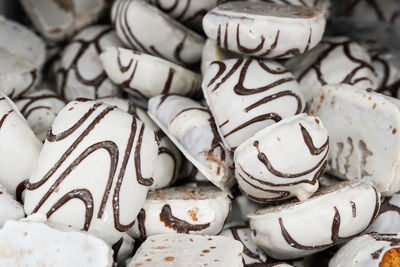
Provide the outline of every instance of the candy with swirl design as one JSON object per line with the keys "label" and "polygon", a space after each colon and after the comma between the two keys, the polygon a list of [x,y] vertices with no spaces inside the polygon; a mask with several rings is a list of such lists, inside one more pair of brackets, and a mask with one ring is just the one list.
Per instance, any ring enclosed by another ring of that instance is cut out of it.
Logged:
{"label": "candy with swirl design", "polygon": [[396,98],[400,98],[400,55],[396,53],[388,52],[384,52],[386,53],[381,53],[373,55],[371,63],[377,75],[377,91]]}
{"label": "candy with swirl design", "polygon": [[59,70],[57,72],[57,85],[59,93],[67,100],[72,100],[78,97],[84,97],[94,99],[101,97],[112,96],[118,95],[118,89],[117,85],[113,84],[105,72],[99,58],[100,53],[108,46],[118,46],[121,44],[112,30],[108,26],[100,25],[94,25],[86,28],[80,31],[68,44],[63,51],[61,55]]}
{"label": "candy with swirl design", "polygon": [[[24,181],[30,177],[36,165],[37,160],[43,144],[36,137],[26,121],[20,113],[18,109],[10,99],[3,94],[0,93],[0,153],[1,157],[0,164],[0,182],[7,190],[11,194],[20,199],[21,195],[17,195],[17,189],[20,184],[24,184]],[[24,191],[22,189],[18,191]]]}
{"label": "candy with swirl design", "polygon": [[358,181],[356,182],[344,182],[330,187],[326,187],[321,190],[313,197],[303,202],[294,202],[264,209],[256,212],[249,215],[252,232],[252,237],[258,247],[264,250],[270,256],[277,259],[292,259],[302,257],[316,253],[332,246],[339,242],[348,240],[356,236],[368,227],[374,219],[379,210],[380,202],[380,194],[371,183],[364,181]]}
{"label": "candy with swirl design", "polygon": [[210,10],[221,3],[227,0],[204,0],[200,1],[192,0],[149,0],[150,3],[154,5],[159,9],[181,23],[197,30],[202,30],[202,20],[205,14]]}
{"label": "candy with swirl design", "polygon": [[297,83],[292,74],[288,71],[280,64],[273,61],[249,58],[239,58],[220,61],[215,61],[211,63],[204,77],[202,85],[205,97],[221,134],[229,147],[234,149],[254,134],[268,126],[285,118],[301,113],[304,107],[302,94]]}
{"label": "candy with swirl design", "polygon": [[122,42],[129,48],[160,57],[182,65],[189,65],[197,63],[200,59],[203,45],[203,38],[196,33],[185,27],[162,12],[155,7],[141,0],[116,0],[113,5],[111,15],[116,33]]}
{"label": "candy with swirl design", "polygon": [[394,196],[383,198],[381,206],[379,212],[375,220],[371,226],[365,231],[367,232],[390,233],[400,233],[400,192],[393,195]]}
{"label": "candy with swirl design", "polygon": [[119,240],[123,234],[131,228],[137,215],[145,200],[149,187],[154,183],[152,178],[158,147],[155,132],[135,117],[125,112],[101,102],[81,98],[69,103],[58,115],[49,131],[35,170],[28,182],[25,198],[25,210],[28,214],[37,213],[44,214],[50,221],[73,226],[91,232],[112,244]]}
{"label": "candy with swirl design", "polygon": [[243,266],[242,259],[242,253],[243,247],[240,242],[223,236],[197,235],[183,234],[162,234],[149,237],[141,246],[136,253],[132,260],[127,263],[127,267],[146,266],[204,266],[208,266],[212,267],[223,266],[236,267]]}
{"label": "candy with swirl design", "polygon": [[208,38],[205,42],[202,53],[201,66],[201,72],[204,76],[210,64],[214,61],[220,61],[232,58],[240,57],[236,54],[223,49],[219,46],[217,44],[214,40]]}
{"label": "candy with swirl design", "polygon": [[308,51],[319,43],[325,30],[326,19],[324,15],[324,11],[320,9],[289,5],[279,5],[263,2],[229,2],[221,5],[211,10],[203,19],[203,27],[206,34],[211,39],[216,40],[218,45],[227,50],[241,54],[255,56],[265,58],[274,58],[279,59],[292,57]]}
{"label": "candy with swirl design", "polygon": [[208,234],[215,235],[221,232],[227,218],[230,212],[231,206],[230,201],[226,193],[212,186],[201,186],[197,187],[173,187],[149,192],[144,205],[137,217],[136,223],[128,233],[133,237],[142,239],[146,237],[158,234],[180,233],[191,234]]}
{"label": "candy with swirl design", "polygon": [[18,108],[29,124],[33,131],[40,140],[44,141],[47,130],[50,128],[54,120],[58,113],[65,105],[65,103],[63,99],[59,97],[53,92],[47,89],[42,89],[27,93],[20,97],[15,103]]}
{"label": "candy with swirl design", "polygon": [[371,63],[371,59],[367,52],[362,46],[346,37],[331,37],[325,39],[314,49],[298,57],[296,57],[286,62],[285,66],[292,71],[294,75],[299,82],[307,102],[310,103],[315,92],[321,87],[328,84],[350,84],[362,89],[375,88],[377,78]]}
{"label": "candy with swirl design", "polygon": [[161,95],[149,99],[149,108],[148,112],[150,116],[180,150],[189,161],[208,179],[217,186],[225,191],[229,191],[230,188],[235,182],[232,171],[233,167],[233,162],[228,151],[223,144],[218,132],[213,118],[208,108],[204,107],[195,101],[181,96],[171,95]]}
{"label": "candy with swirl design", "polygon": [[160,58],[135,51],[122,48],[113,47],[109,47],[100,55],[100,59],[108,76],[114,83],[124,87],[125,91],[132,95],[144,98],[149,98],[158,95],[165,94],[193,95],[200,89],[201,77],[196,73],[171,62],[169,62]]}
{"label": "candy with swirl design", "polygon": [[59,225],[47,223],[42,217],[36,216],[24,220],[16,221],[11,220],[6,222],[3,228],[0,229],[0,250],[5,252],[0,258],[0,266],[54,266],[65,267],[74,266],[97,267],[113,267],[113,252],[108,244],[102,240],[90,234]]}
{"label": "candy with swirl design", "polygon": [[167,187],[174,183],[178,177],[182,162],[182,157],[179,151],[166,135],[164,133],[153,121],[144,110],[134,106],[131,101],[115,97],[111,98],[104,98],[100,100],[106,103],[119,108],[135,116],[156,132],[159,142],[158,155],[155,164],[154,172],[153,176],[154,182],[150,189],[157,189]]}
{"label": "candy with swirl design", "polygon": [[370,91],[363,90],[347,84],[340,85],[327,85],[317,90],[309,113],[320,117],[329,133],[330,139],[327,169],[331,174],[344,179],[366,179],[372,181],[376,187],[383,195],[388,196],[400,191],[399,155],[400,149],[400,100]]}
{"label": "candy with swirl design", "polygon": [[251,200],[260,203],[267,203],[281,201],[292,197],[296,197],[302,201],[313,195],[318,189],[319,185],[318,180],[324,171],[329,149],[329,141],[327,129],[323,125],[320,119],[304,114],[300,114],[281,121],[262,130],[240,145],[235,151],[234,157],[236,178],[241,189]]}
{"label": "candy with swirl design", "polygon": [[0,186],[0,229],[3,227],[4,223],[8,220],[18,220],[25,217],[25,214],[24,209],[22,204],[15,200],[15,198],[7,192],[6,188],[4,188],[1,184]]}
{"label": "candy with swirl design", "polygon": [[379,266],[381,267],[400,266],[400,234],[396,233],[385,234],[375,233],[367,234],[355,238],[340,248],[334,257],[330,260],[329,267],[338,267],[347,266],[352,267]]}

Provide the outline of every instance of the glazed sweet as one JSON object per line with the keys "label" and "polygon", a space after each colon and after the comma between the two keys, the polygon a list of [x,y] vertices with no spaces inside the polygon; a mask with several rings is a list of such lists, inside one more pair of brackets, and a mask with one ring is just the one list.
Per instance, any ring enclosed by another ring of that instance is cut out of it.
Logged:
{"label": "glazed sweet", "polygon": [[114,2],[111,14],[113,24],[117,35],[124,44],[131,49],[136,50],[163,58],[181,65],[188,65],[197,63],[200,59],[203,45],[203,38],[199,35],[170,18],[170,17],[145,1],[137,0],[119,0]]}
{"label": "glazed sweet", "polygon": [[252,232],[252,237],[258,247],[264,250],[270,256],[277,259],[293,259],[313,254],[323,250],[339,242],[348,240],[359,234],[369,226],[379,211],[380,201],[380,194],[371,183],[364,181],[350,183],[346,182],[330,187],[323,188],[318,194],[308,200],[301,202],[294,202],[264,209],[258,211],[249,215]]}
{"label": "glazed sweet", "polygon": [[204,45],[202,53],[201,64],[201,72],[204,76],[207,70],[207,69],[212,62],[216,61],[220,61],[232,58],[240,57],[236,54],[223,49],[221,47],[217,45],[216,41],[213,40],[208,38],[205,42]]}
{"label": "glazed sweet", "polygon": [[372,224],[366,231],[367,232],[390,233],[396,233],[400,232],[400,194],[396,193],[390,197],[387,197],[382,200],[381,206],[378,214],[375,220]]}
{"label": "glazed sweet", "polygon": [[323,87],[316,92],[313,103],[310,109],[310,114],[320,117],[329,133],[330,140],[327,170],[336,176],[347,179],[366,179],[372,181],[380,192],[387,197],[400,190],[400,177],[398,171],[400,144],[399,128],[400,124],[400,103],[397,99],[370,91],[363,90],[346,84],[342,85],[328,85]]}
{"label": "glazed sweet", "polygon": [[385,52],[383,53],[378,53],[372,56],[372,61],[371,63],[377,75],[377,91],[391,96],[396,98],[400,98],[400,94],[399,90],[400,86],[400,57],[397,53]]}
{"label": "glazed sweet", "polygon": [[316,48],[300,56],[294,58],[285,63],[286,67],[291,70],[300,84],[301,89],[307,102],[310,103],[316,91],[321,87],[328,84],[350,84],[362,89],[370,88],[375,89],[377,77],[371,64],[371,59],[366,50],[356,42],[346,37],[330,37],[324,39]]}
{"label": "glazed sweet", "polygon": [[154,56],[148,55],[137,51],[121,48],[113,47],[109,47],[99,56],[102,64],[109,78],[116,84],[124,88],[127,93],[143,98],[149,98],[161,94],[166,94],[193,95],[196,91],[200,89],[201,79],[200,75],[178,65]]}
{"label": "glazed sweet", "polygon": [[393,266],[398,266],[400,263],[400,235],[396,233],[389,234],[385,234],[371,233],[373,234],[368,234],[355,238],[343,246],[329,262],[329,267],[336,267],[347,266],[351,267],[372,266],[388,267]]}
{"label": "glazed sweet", "polygon": [[213,118],[209,110],[193,100],[181,96],[171,95],[161,95],[149,99],[149,108],[148,112],[150,116],[180,150],[204,176],[217,186],[225,191],[229,191],[229,189],[235,182],[232,176],[232,160],[229,153],[223,144],[220,138]]}
{"label": "glazed sweet", "polygon": [[238,2],[229,2],[218,6],[210,11],[203,19],[203,27],[205,32],[208,37],[216,41],[218,45],[227,50],[241,54],[255,56],[265,58],[274,58],[278,59],[296,56],[309,50],[319,43],[325,30],[326,19],[324,15],[324,11],[320,9],[289,5],[278,5],[265,2],[240,1]]}
{"label": "glazed sweet", "polygon": [[166,135],[164,133],[153,121],[144,110],[134,106],[132,102],[128,100],[115,97],[111,98],[102,98],[101,101],[112,106],[116,106],[121,109],[135,116],[156,132],[159,141],[158,154],[155,164],[153,179],[153,185],[151,185],[150,189],[157,189],[167,187],[174,183],[178,177],[182,162],[182,157],[179,151]]}
{"label": "glazed sweet", "polygon": [[234,157],[235,165],[235,176],[242,191],[247,195],[250,200],[260,203],[268,203],[280,201],[293,197],[297,197],[301,201],[305,200],[312,196],[318,189],[319,185],[318,180],[324,171],[329,149],[329,143],[328,132],[319,118],[310,116],[303,113],[283,120],[260,131],[240,145],[235,151]]}
{"label": "glazed sweet", "polygon": [[55,225],[49,225],[41,218],[36,217],[25,220],[17,221],[11,220],[5,223],[4,227],[0,229],[0,250],[4,252],[0,258],[0,266],[54,266],[67,267],[71,266],[104,267],[109,267],[113,266],[113,262],[112,258],[113,252],[110,247],[102,240],[86,233],[69,229]]}
{"label": "glazed sweet", "polygon": [[211,267],[224,266],[231,266],[233,267],[242,266],[242,255],[243,245],[238,241],[221,236],[204,236],[184,234],[164,234],[149,237],[141,246],[136,253],[132,260],[128,262],[127,267],[142,266],[175,266],[179,267],[194,263],[200,266],[207,266]]}
{"label": "glazed sweet", "polygon": [[59,66],[57,73],[57,85],[59,94],[63,96],[66,100],[70,101],[78,97],[84,97],[94,99],[101,97],[112,96],[118,95],[118,87],[109,79],[102,66],[99,57],[100,53],[108,46],[117,46],[121,45],[114,32],[110,27],[103,25],[94,25],[86,28],[80,31],[68,44],[63,51],[61,55]]}
{"label": "glazed sweet", "polygon": [[249,138],[259,131],[285,118],[301,113],[304,107],[302,94],[296,81],[291,73],[280,64],[274,61],[249,58],[232,59],[212,62],[205,74],[203,78],[202,88],[209,107],[214,117],[220,133],[229,147],[229,148],[234,149]]}
{"label": "glazed sweet", "polygon": [[24,208],[27,214],[37,213],[45,215],[49,221],[72,226],[95,234],[112,244],[119,240],[125,232],[130,229],[145,200],[148,190],[154,181],[152,177],[158,148],[155,132],[133,116],[112,106],[99,102],[81,98],[69,103],[58,115],[48,133],[35,170],[28,182]]}
{"label": "glazed sweet", "polygon": [[180,233],[191,234],[206,234],[215,235],[221,232],[227,218],[231,209],[230,201],[226,193],[213,186],[201,186],[197,187],[172,187],[149,192],[144,205],[137,217],[137,221],[133,227],[128,233],[133,237],[142,239],[146,237],[158,234]]}
{"label": "glazed sweet", "polygon": [[11,220],[18,220],[25,217],[25,214],[24,209],[22,204],[15,200],[15,198],[7,192],[6,188],[4,188],[1,184],[0,186],[0,229],[1,229],[6,221]]}
{"label": "glazed sweet", "polygon": [[42,89],[30,92],[29,92],[20,97],[15,103],[21,113],[25,118],[33,131],[38,138],[42,141],[44,141],[47,131],[51,126],[54,120],[58,113],[65,105],[64,99],[62,99],[53,92],[47,89]]}
{"label": "glazed sweet", "polygon": [[35,86],[40,80],[40,71],[44,63],[46,54],[44,41],[30,30],[20,24],[0,16],[0,59],[2,63],[0,69],[0,92],[1,92],[14,99]]}
{"label": "glazed sweet", "polygon": [[10,194],[21,200],[21,194],[23,190],[25,180],[30,178],[35,167],[40,152],[42,148],[42,143],[36,137],[26,121],[20,113],[14,103],[7,97],[3,94],[0,93],[0,153],[1,157],[0,164],[0,184],[4,186]]}
{"label": "glazed sweet", "polygon": [[21,3],[26,13],[38,31],[49,40],[58,41],[62,40],[72,35],[73,33],[96,20],[100,15],[106,6],[106,2],[101,0],[65,0],[61,1],[57,0],[22,0]]}

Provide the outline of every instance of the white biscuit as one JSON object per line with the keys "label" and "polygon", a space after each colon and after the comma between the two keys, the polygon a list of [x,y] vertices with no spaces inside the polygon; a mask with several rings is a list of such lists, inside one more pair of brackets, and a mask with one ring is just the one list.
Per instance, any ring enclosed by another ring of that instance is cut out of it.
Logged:
{"label": "white biscuit", "polygon": [[246,2],[229,2],[216,7],[209,12],[203,19],[203,27],[206,34],[209,38],[217,41],[217,44],[225,49],[241,54],[267,58],[288,58],[305,52],[317,45],[320,41],[324,32],[325,28],[326,19],[324,15],[324,11],[320,9],[289,5],[279,5],[262,2]]}
{"label": "white biscuit", "polygon": [[124,88],[127,93],[144,98],[149,98],[161,94],[167,94],[192,95],[196,93],[196,91],[200,90],[201,76],[190,70],[173,63],[160,58],[132,50],[114,47],[109,47],[100,55],[100,59],[105,70],[109,78],[116,84]]}
{"label": "white biscuit", "polygon": [[204,94],[211,111],[213,114],[220,133],[229,147],[234,149],[254,134],[268,126],[285,118],[301,113],[304,107],[302,94],[297,83],[292,74],[288,71],[280,64],[274,61],[248,58],[238,58],[221,61],[214,61],[207,70],[204,76],[202,86]]}
{"label": "white biscuit", "polygon": [[339,242],[348,240],[359,234],[368,227],[375,217],[378,212],[380,204],[380,193],[368,182],[363,181],[351,183],[345,182],[338,185],[324,188],[316,195],[310,199],[302,202],[295,202],[269,208],[263,209],[249,215],[252,232],[252,237],[258,247],[262,248],[267,254],[276,259],[292,259],[302,257],[316,253],[329,247]]}
{"label": "white biscuit", "polygon": [[315,97],[309,113],[320,117],[329,133],[330,139],[330,149],[327,170],[336,176],[347,179],[367,179],[373,182],[377,189],[385,196],[392,195],[400,190],[399,158],[400,148],[400,100],[370,91],[363,90],[346,84],[341,85],[327,85],[318,90]]}
{"label": "white biscuit", "polygon": [[112,244],[119,240],[123,234],[133,226],[136,217],[145,200],[149,188],[153,183],[153,171],[158,149],[154,131],[130,114],[103,103],[84,99],[78,99],[69,103],[58,115],[50,129],[38,161],[37,167],[29,180],[25,197],[25,210],[27,214],[38,213],[46,215],[50,221],[71,226],[92,232]]}

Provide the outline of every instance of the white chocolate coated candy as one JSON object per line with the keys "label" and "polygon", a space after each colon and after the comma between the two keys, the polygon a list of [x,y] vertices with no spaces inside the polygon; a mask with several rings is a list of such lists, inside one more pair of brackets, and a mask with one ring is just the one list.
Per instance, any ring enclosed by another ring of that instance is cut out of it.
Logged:
{"label": "white chocolate coated candy", "polygon": [[207,39],[205,42],[202,53],[201,66],[201,72],[204,76],[210,64],[214,61],[220,61],[232,58],[240,57],[236,54],[225,50],[221,48],[221,47],[217,45],[216,41],[215,41],[211,39]]}
{"label": "white chocolate coated candy", "polygon": [[376,86],[376,81],[377,77],[371,64],[371,59],[366,50],[357,43],[346,37],[330,37],[323,40],[317,47],[302,55],[294,58],[286,62],[285,66],[292,71],[294,75],[299,82],[306,101],[310,103],[316,91],[322,86],[329,84],[350,84],[362,89],[372,88],[373,90]]}
{"label": "white chocolate coated candy", "polygon": [[257,211],[249,215],[252,232],[252,237],[258,247],[262,248],[267,254],[276,259],[293,259],[313,254],[328,248],[336,243],[350,239],[357,235],[367,228],[373,220],[378,212],[380,204],[380,193],[368,182],[363,181],[351,183],[344,182],[338,185],[324,188],[315,196],[308,200],[302,202],[286,204]]}
{"label": "white chocolate coated candy", "polygon": [[[355,238],[339,249],[335,256],[329,261],[329,267],[340,267],[344,266],[349,267],[364,267],[387,266],[398,266],[399,262],[398,251],[400,247],[400,234],[395,233],[389,234],[383,234],[371,233]],[[394,249],[394,254],[390,255]]]}
{"label": "white chocolate coated candy", "polygon": [[25,210],[27,214],[38,213],[46,215],[50,221],[72,226],[92,232],[112,244],[119,240],[123,234],[133,226],[136,217],[145,200],[149,188],[153,183],[153,177],[154,163],[157,156],[158,147],[154,132],[133,116],[114,107],[102,103],[85,99],[78,99],[69,103],[57,116],[48,134],[35,171],[29,180],[25,197]]}
{"label": "white chocolate coated candy", "polygon": [[113,260],[119,264],[123,265],[128,258],[130,257],[135,245],[135,240],[131,238],[128,234],[124,233],[122,237],[115,243],[110,247],[113,249]]}
{"label": "white chocolate coated candy", "polygon": [[325,168],[329,149],[329,140],[327,130],[319,119],[305,114],[301,114],[285,119],[262,130],[240,145],[235,151],[234,157],[236,178],[242,191],[253,201],[261,203],[267,203],[282,200],[296,196],[300,201],[306,200],[318,190],[319,185],[318,180]]}
{"label": "white chocolate coated candy", "polygon": [[211,39],[216,40],[218,45],[227,50],[241,54],[267,58],[288,58],[305,52],[317,45],[320,41],[324,32],[326,20],[324,15],[324,11],[320,9],[288,5],[279,5],[262,2],[229,2],[221,5],[211,10],[203,19],[203,27],[206,34]]}
{"label": "white chocolate coated candy", "polygon": [[104,98],[100,100],[106,103],[119,108],[135,116],[156,132],[159,142],[158,155],[155,164],[153,178],[154,182],[150,189],[157,189],[166,187],[174,183],[178,177],[182,161],[182,157],[179,151],[166,135],[160,129],[147,114],[144,110],[134,106],[131,101],[115,97],[111,98]]}
{"label": "white chocolate coated candy", "polygon": [[190,266],[188,267],[203,266],[216,267],[225,266],[236,267],[243,266],[242,261],[242,255],[243,245],[238,241],[221,236],[205,236],[182,234],[163,234],[149,237],[141,246],[136,253],[132,260],[128,262],[127,267],[144,266],[183,267]]}
{"label": "white chocolate coated candy", "polygon": [[202,85],[204,94],[222,137],[230,148],[235,148],[259,131],[270,125],[283,119],[301,113],[304,107],[302,94],[297,83],[292,74],[288,71],[280,64],[274,61],[248,58],[238,58],[221,61],[215,61],[210,65],[205,74]]}
{"label": "white chocolate coated candy", "polygon": [[396,98],[400,98],[400,94],[399,90],[400,84],[400,55],[396,53],[396,54],[388,52],[386,53],[381,53],[377,54],[372,57],[372,61],[371,63],[377,75],[377,91],[391,96]]}
{"label": "white chocolate coated candy", "polygon": [[396,233],[400,232],[400,193],[396,193],[390,197],[387,197],[383,199],[379,212],[375,220],[372,224],[365,232],[392,233]]}
{"label": "white chocolate coated candy", "polygon": [[160,58],[135,51],[127,49],[114,47],[109,47],[100,55],[100,59],[105,70],[108,76],[114,83],[124,87],[125,91],[135,96],[145,98],[149,98],[161,94],[166,94],[193,95],[196,91],[200,89],[201,79],[200,75],[178,65]]}
{"label": "white chocolate coated candy", "polygon": [[159,234],[177,233],[196,234],[208,234],[215,235],[221,232],[225,222],[230,212],[231,206],[230,201],[226,193],[212,186],[201,186],[197,187],[173,187],[149,192],[144,205],[138,216],[135,224],[128,234],[135,238],[144,238],[148,236]]}
{"label": "white chocolate coated candy", "polygon": [[43,222],[35,220],[35,221],[26,220],[18,221],[8,221],[0,231],[0,250],[2,251],[0,261],[0,266],[42,266],[46,267],[55,266],[64,267],[75,266],[98,267],[109,267],[113,266],[113,262],[112,258],[113,252],[110,247],[102,240],[87,233],[65,229],[58,229]]}
{"label": "white chocolate coated candy", "polygon": [[0,229],[3,227],[4,223],[8,220],[17,220],[25,217],[25,214],[24,209],[22,204],[15,200],[15,199],[12,195],[8,194],[6,189],[1,185],[0,186]]}
{"label": "white chocolate coated candy", "polygon": [[101,97],[112,96],[118,95],[118,89],[117,85],[113,84],[106,74],[99,58],[100,53],[108,46],[119,46],[120,43],[115,34],[108,26],[100,25],[94,25],[86,28],[80,31],[69,43],[62,52],[61,56],[59,69],[57,72],[57,85],[59,93],[67,100],[72,100],[78,97],[84,97],[94,99]]}
{"label": "white chocolate coated candy", "polygon": [[166,15],[155,7],[141,0],[116,0],[113,5],[111,15],[113,23],[115,26],[116,33],[123,43],[130,48],[139,51],[161,57],[178,64],[194,64],[200,60],[203,44],[203,39],[201,36],[180,24]]}
{"label": "white chocolate coated candy", "polygon": [[33,131],[40,140],[44,141],[47,131],[51,126],[55,118],[60,110],[65,106],[65,102],[53,92],[49,90],[45,89],[40,89],[42,90],[33,91],[25,94],[18,99],[15,103],[18,108],[29,124]]}
{"label": "white chocolate coated candy", "polygon": [[399,156],[400,150],[400,100],[370,91],[362,90],[344,83],[343,85],[327,85],[318,90],[315,97],[309,113],[320,117],[329,133],[330,139],[330,149],[327,170],[336,176],[347,179],[367,179],[373,182],[377,189],[385,196],[390,196],[400,190]]}
{"label": "white chocolate coated candy", "polygon": [[234,181],[231,168],[233,163],[229,153],[223,144],[218,134],[213,118],[208,109],[202,106],[197,102],[185,97],[173,95],[161,95],[149,99],[149,115],[168,136],[181,151],[204,176],[217,186],[225,191],[229,191],[229,188],[233,185]]}
{"label": "white chocolate coated candy", "polygon": [[25,180],[30,178],[35,167],[40,152],[42,148],[42,144],[36,137],[26,121],[20,113],[14,103],[4,95],[0,94],[0,169],[0,183],[6,188],[8,192],[14,196],[16,196],[17,187],[25,181]]}
{"label": "white chocolate coated candy", "polygon": [[36,28],[44,37],[50,40],[57,41],[63,40],[78,30],[89,24],[98,18],[106,6],[106,2],[101,0],[67,0],[63,1],[55,0],[21,0],[22,6]]}

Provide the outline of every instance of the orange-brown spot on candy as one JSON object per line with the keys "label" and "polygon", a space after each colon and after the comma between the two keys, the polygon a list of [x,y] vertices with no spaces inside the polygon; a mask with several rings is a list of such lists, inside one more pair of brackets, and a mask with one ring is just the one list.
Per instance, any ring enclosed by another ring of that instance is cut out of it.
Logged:
{"label": "orange-brown spot on candy", "polygon": [[153,259],[149,258],[145,260],[148,262],[153,261],[151,260]]}
{"label": "orange-brown spot on candy", "polygon": [[394,248],[385,252],[379,265],[379,267],[389,267],[400,266],[400,248]]}
{"label": "orange-brown spot on candy", "polygon": [[192,219],[194,221],[198,221],[197,215],[196,211],[195,211],[191,209],[187,211],[187,212]]}
{"label": "orange-brown spot on candy", "polygon": [[212,249],[216,249],[216,247],[214,246],[209,247]]}
{"label": "orange-brown spot on candy", "polygon": [[165,257],[164,260],[167,261],[173,261],[176,259],[174,257],[170,256],[169,257]]}
{"label": "orange-brown spot on candy", "polygon": [[158,246],[153,249],[164,249],[168,247],[165,246]]}
{"label": "orange-brown spot on candy", "polygon": [[212,240],[211,236],[209,239],[208,237],[208,240]]}
{"label": "orange-brown spot on candy", "polygon": [[321,122],[316,118],[315,117],[315,122],[318,124]]}
{"label": "orange-brown spot on candy", "polygon": [[74,109],[74,107],[70,107],[68,110],[70,111]]}
{"label": "orange-brown spot on candy", "polygon": [[281,139],[278,137],[277,138],[277,139],[280,143]]}
{"label": "orange-brown spot on candy", "polygon": [[323,101],[325,98],[324,94],[321,94],[320,98],[320,102],[324,102]]}
{"label": "orange-brown spot on candy", "polygon": [[241,257],[242,255],[242,253],[239,253],[238,256]]}
{"label": "orange-brown spot on candy", "polygon": [[144,264],[142,263],[136,263],[135,266],[142,266]]}
{"label": "orange-brown spot on candy", "polygon": [[397,133],[397,129],[395,127],[392,131],[393,134],[396,134]]}
{"label": "orange-brown spot on candy", "polygon": [[205,255],[204,254],[200,254],[201,257]]}
{"label": "orange-brown spot on candy", "polygon": [[370,95],[368,98],[368,100],[371,100],[372,99]]}
{"label": "orange-brown spot on candy", "polygon": [[205,253],[209,253],[211,251],[206,249],[201,252]]}

